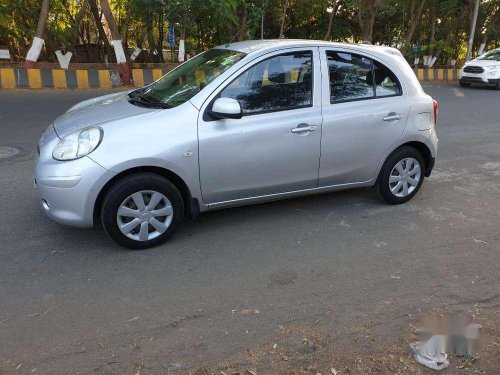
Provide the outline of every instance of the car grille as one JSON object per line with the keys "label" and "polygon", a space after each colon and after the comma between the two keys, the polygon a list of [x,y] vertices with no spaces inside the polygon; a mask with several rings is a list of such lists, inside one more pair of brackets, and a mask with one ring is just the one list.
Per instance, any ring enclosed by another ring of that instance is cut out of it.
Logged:
{"label": "car grille", "polygon": [[463,71],[467,73],[472,73],[477,74],[485,72],[483,71],[485,70],[481,67],[477,66],[467,66],[465,67],[464,67]]}

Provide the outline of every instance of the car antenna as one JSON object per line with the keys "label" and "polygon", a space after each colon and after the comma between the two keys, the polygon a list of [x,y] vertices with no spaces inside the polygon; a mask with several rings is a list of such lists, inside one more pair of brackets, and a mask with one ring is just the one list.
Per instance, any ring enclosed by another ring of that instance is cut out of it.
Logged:
{"label": "car antenna", "polygon": [[227,49],[230,45],[230,43],[232,43],[236,37],[240,34],[244,27],[241,27],[236,34],[234,34],[230,40],[225,44],[225,46]]}

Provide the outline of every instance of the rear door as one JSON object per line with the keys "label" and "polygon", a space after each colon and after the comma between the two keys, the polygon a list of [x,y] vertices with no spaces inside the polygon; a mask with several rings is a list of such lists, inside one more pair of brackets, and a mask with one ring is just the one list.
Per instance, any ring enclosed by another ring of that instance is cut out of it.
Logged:
{"label": "rear door", "polygon": [[[209,99],[202,108],[198,125],[200,177],[204,203],[214,203],[231,201],[317,187],[318,182],[321,130],[321,98],[319,52],[318,48],[301,48],[288,50],[267,55],[258,59],[249,67],[234,77]],[[238,100],[243,110],[243,117],[239,119],[218,119],[211,117],[208,113],[214,100],[219,97],[229,97]]]}
{"label": "rear door", "polygon": [[408,118],[410,103],[395,74],[386,66],[372,57],[346,50],[325,48],[320,48],[323,77],[322,101],[323,105],[323,131],[321,145],[321,165],[319,175],[319,186],[337,185],[369,181],[374,177],[379,164],[388,150],[402,135]]}

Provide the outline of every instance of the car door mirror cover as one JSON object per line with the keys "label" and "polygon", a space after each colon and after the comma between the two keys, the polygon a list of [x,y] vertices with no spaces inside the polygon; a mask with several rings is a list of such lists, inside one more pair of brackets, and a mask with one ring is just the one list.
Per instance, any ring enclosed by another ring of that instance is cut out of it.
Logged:
{"label": "car door mirror cover", "polygon": [[210,115],[217,118],[222,119],[228,118],[231,119],[240,119],[243,115],[240,103],[236,100],[232,98],[223,97],[221,98],[217,98],[214,102],[210,111]]}

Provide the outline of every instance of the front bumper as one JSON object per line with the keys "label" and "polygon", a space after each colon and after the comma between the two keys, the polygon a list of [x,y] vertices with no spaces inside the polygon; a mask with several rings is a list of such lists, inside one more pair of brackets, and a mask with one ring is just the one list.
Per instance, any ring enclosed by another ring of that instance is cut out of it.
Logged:
{"label": "front bumper", "polygon": [[59,223],[72,226],[85,228],[93,226],[93,216],[95,203],[102,184],[101,181],[112,177],[106,175],[113,174],[87,157],[69,162],[62,162],[46,163],[38,162],[35,171],[34,185],[37,190],[42,208],[46,215],[53,220]]}
{"label": "front bumper", "polygon": [[496,78],[495,77],[490,75],[486,72],[478,74],[461,72],[459,76],[459,82],[462,83],[474,84],[489,85],[496,85],[497,83],[500,79]]}
{"label": "front bumper", "polygon": [[52,152],[59,139],[51,126],[42,136],[39,146],[40,154],[34,169],[34,185],[39,196],[42,208],[47,216],[58,223],[78,227],[92,227],[94,208],[97,197],[105,183],[111,179],[115,174],[101,166],[88,157],[84,157],[76,160],[63,162],[52,159]]}

